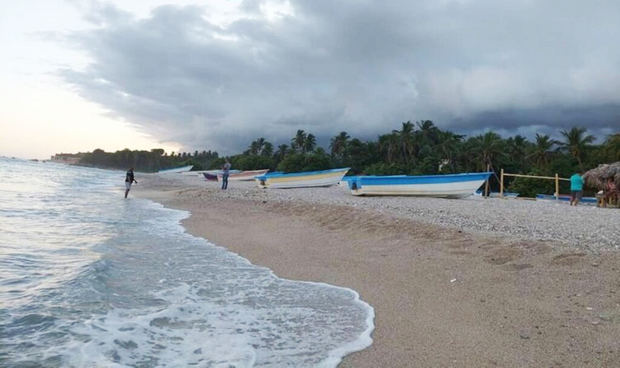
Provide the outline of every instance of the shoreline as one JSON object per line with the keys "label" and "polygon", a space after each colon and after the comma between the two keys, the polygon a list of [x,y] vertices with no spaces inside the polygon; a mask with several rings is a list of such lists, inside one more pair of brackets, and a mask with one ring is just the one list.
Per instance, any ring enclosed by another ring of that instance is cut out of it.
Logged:
{"label": "shoreline", "polygon": [[238,194],[221,192],[198,181],[196,185],[179,178],[166,178],[152,175],[143,179],[146,184],[129,194],[151,199],[170,207],[189,211],[191,215],[182,223],[189,233],[205,238],[238,254],[255,264],[267,267],[282,278],[325,283],[355,290],[375,311],[373,344],[364,350],[347,355],[338,367],[415,366],[556,366],[562,365],[611,366],[620,364],[620,344],[615,337],[620,335],[620,295],[616,293],[620,258],[617,252],[606,250],[591,252],[554,241],[511,239],[426,223],[391,215],[383,211],[340,204],[312,203],[295,199],[296,192],[279,193],[291,199],[277,199],[256,196],[243,186]]}

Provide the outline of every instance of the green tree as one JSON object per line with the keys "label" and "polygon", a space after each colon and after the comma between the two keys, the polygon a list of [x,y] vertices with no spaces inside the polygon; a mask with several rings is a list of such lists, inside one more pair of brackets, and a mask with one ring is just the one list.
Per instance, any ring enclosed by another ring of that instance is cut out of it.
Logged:
{"label": "green tree", "polygon": [[393,134],[394,134],[398,137],[400,149],[401,156],[405,164],[409,163],[410,159],[413,160],[414,158],[413,156],[415,148],[415,142],[414,125],[409,121],[402,123],[401,130],[393,130]]}
{"label": "green tree", "polygon": [[394,163],[399,155],[400,149],[399,139],[396,133],[386,134],[379,136],[379,147],[385,161],[389,164]]}
{"label": "green tree", "polygon": [[311,152],[315,149],[316,145],[316,137],[312,134],[308,134],[304,142],[302,150],[303,153]]}
{"label": "green tree", "polygon": [[297,130],[297,132],[294,138],[292,138],[291,143],[291,149],[294,151],[299,152],[303,152],[307,136],[307,135],[304,130]]}
{"label": "green tree", "polygon": [[279,145],[274,155],[275,160],[279,163],[289,152],[289,146],[285,144],[280,144],[282,145]]}
{"label": "green tree", "polygon": [[589,163],[589,167],[595,167],[600,164],[605,163],[611,163],[620,161],[620,133],[616,133],[608,136],[603,144],[596,148]]}
{"label": "green tree", "polygon": [[294,152],[286,155],[282,161],[278,164],[277,169],[284,172],[297,172],[323,170],[331,168],[331,161],[329,156],[322,150],[321,151],[308,154]]}
{"label": "green tree", "polygon": [[344,160],[344,154],[346,150],[348,141],[350,137],[347,132],[343,131],[331,139],[330,143],[330,147],[331,153],[333,157],[339,160]]}
{"label": "green tree", "polygon": [[273,155],[273,144],[269,142],[265,142],[262,149],[261,154],[263,156],[268,156],[268,157]]}
{"label": "green tree", "polygon": [[488,164],[493,169],[493,162],[499,157],[504,155],[504,143],[500,136],[496,133],[489,131],[483,135],[479,135],[471,139],[470,152],[473,156],[474,161],[478,163],[478,167],[482,170],[486,170]]}
{"label": "green tree", "polygon": [[431,120],[416,121],[416,125],[418,126],[418,131],[416,132],[420,138],[420,143],[424,145],[435,145],[439,140],[440,130],[435,126]]}
{"label": "green tree", "polygon": [[561,133],[564,138],[564,142],[559,142],[561,149],[569,153],[572,157],[576,159],[578,163],[580,171],[583,172],[584,168],[583,162],[590,145],[595,139],[593,135],[585,135],[587,128],[573,127],[568,131],[562,130]]}
{"label": "green tree", "polygon": [[535,166],[537,168],[543,172],[547,173],[550,158],[552,154],[552,149],[556,142],[547,135],[543,135],[536,133],[536,141],[530,153],[526,157],[534,160]]}
{"label": "green tree", "polygon": [[437,133],[438,137],[438,143],[436,147],[437,150],[441,159],[440,165],[442,165],[441,172],[456,172],[456,157],[458,154],[461,147],[463,136],[449,131],[440,131]]}

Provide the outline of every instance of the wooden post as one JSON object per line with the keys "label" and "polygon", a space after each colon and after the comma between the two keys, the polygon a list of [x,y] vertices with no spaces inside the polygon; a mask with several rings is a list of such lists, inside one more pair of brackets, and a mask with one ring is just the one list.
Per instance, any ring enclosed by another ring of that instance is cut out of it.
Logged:
{"label": "wooden post", "polygon": [[504,170],[502,167],[500,177],[500,198],[503,198],[504,180]]}
{"label": "wooden post", "polygon": [[556,200],[559,200],[559,176],[557,172],[555,175],[555,192]]}
{"label": "wooden post", "polygon": [[[488,198],[489,194],[489,179],[488,177],[485,183],[485,198]],[[490,164],[487,164],[487,172],[489,172],[490,168]]]}

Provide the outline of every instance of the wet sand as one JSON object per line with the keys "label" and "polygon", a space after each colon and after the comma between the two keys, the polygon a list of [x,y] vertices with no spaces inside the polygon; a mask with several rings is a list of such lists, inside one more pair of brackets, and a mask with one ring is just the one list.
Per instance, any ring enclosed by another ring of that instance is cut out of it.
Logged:
{"label": "wet sand", "polygon": [[240,199],[205,186],[188,185],[182,181],[160,178],[154,175],[143,179],[131,194],[153,199],[169,207],[188,210],[193,215],[183,222],[189,232],[236,252],[256,264],[270,267],[279,277],[323,282],[355,289],[363,300],[375,307],[374,342],[369,348],[346,357],[340,367],[619,367],[620,360],[620,255],[614,250],[595,253],[557,242],[522,239],[501,234],[477,233],[429,224],[365,208],[294,200]]}

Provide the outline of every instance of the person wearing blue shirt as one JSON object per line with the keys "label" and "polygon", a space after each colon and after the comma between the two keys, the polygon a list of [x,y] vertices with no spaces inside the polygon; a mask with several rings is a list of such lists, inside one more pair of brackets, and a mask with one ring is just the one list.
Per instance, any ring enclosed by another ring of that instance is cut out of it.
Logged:
{"label": "person wearing blue shirt", "polygon": [[580,200],[583,194],[583,180],[582,176],[576,173],[570,177],[571,189],[571,197],[570,206],[576,206]]}

